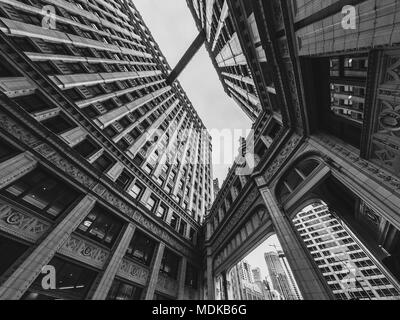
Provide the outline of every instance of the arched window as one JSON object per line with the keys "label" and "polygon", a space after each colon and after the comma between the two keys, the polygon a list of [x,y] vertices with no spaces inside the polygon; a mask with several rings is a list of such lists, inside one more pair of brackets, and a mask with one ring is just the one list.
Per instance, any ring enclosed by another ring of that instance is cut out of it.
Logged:
{"label": "arched window", "polygon": [[284,177],[281,181],[279,185],[277,194],[280,201],[285,199],[298,188],[300,184],[306,180],[315,170],[319,166],[319,162],[315,159],[307,159],[300,162],[289,171]]}

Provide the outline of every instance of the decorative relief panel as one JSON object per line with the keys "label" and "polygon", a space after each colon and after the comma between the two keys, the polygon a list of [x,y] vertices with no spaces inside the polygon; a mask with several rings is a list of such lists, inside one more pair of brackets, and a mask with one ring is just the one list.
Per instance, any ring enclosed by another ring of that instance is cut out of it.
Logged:
{"label": "decorative relief panel", "polygon": [[230,242],[223,248],[217,256],[214,261],[214,268],[218,268],[225,260],[245,242],[247,238],[251,237],[262,226],[266,224],[270,220],[270,216],[265,207],[260,207],[253,212],[253,213],[232,238]]}
{"label": "decorative relief panel", "polygon": [[59,251],[60,253],[100,269],[102,269],[107,260],[109,253],[108,251],[94,244],[75,235],[71,235],[68,239],[63,245]]}
{"label": "decorative relief panel", "polygon": [[395,175],[400,176],[400,52],[396,55],[386,55],[384,59],[384,71],[382,77],[382,82],[379,87],[376,104],[377,110],[377,116],[375,126],[375,130],[372,137],[372,143],[370,159],[379,165],[390,171]]}
{"label": "decorative relief panel", "polygon": [[249,209],[251,205],[260,195],[257,188],[255,187],[254,187],[251,192],[245,199],[241,204],[241,206],[229,217],[229,221],[224,227],[222,231],[217,237],[213,243],[213,251],[219,247],[222,242],[226,240],[227,235],[232,231],[232,229],[236,227],[238,222],[245,214],[248,209],[249,211]]}
{"label": "decorative relief panel", "polygon": [[357,155],[341,145],[334,140],[326,136],[315,137],[319,140],[327,147],[331,149],[331,151],[336,153],[341,156],[348,161],[349,161],[360,170],[360,171],[373,176],[377,180],[384,185],[388,186],[391,189],[400,190],[400,179],[399,179],[385,171],[381,168],[371,162],[361,158]]}
{"label": "decorative relief panel", "polygon": [[133,262],[125,258],[124,258],[121,263],[120,267],[117,273],[118,276],[125,278],[128,280],[135,282],[142,285],[146,285],[148,280],[149,275],[149,271],[144,267],[140,266]]}
{"label": "decorative relief panel", "polygon": [[264,175],[265,180],[268,182],[277,172],[280,168],[281,166],[295,149],[298,145],[301,139],[301,137],[297,135],[293,135],[286,145],[279,154],[278,154],[273,162],[268,168]]}
{"label": "decorative relief panel", "polygon": [[2,200],[0,200],[0,229],[8,233],[34,243],[48,230],[51,224],[32,215],[24,212],[8,204]]}
{"label": "decorative relief panel", "polygon": [[171,296],[176,296],[178,287],[178,282],[174,279],[171,278],[160,272],[158,276],[157,284],[156,287],[156,291],[162,292],[167,294]]}

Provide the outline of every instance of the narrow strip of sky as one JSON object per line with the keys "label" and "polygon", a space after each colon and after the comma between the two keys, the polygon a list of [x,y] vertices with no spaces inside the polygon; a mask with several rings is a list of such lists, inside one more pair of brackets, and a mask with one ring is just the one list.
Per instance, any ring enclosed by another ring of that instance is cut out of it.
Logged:
{"label": "narrow strip of sky", "polygon": [[[208,129],[227,129],[232,130],[236,129],[247,130],[251,128],[251,122],[232,99],[228,97],[224,91],[210,58],[204,46],[203,46],[178,78],[180,82],[204,123]],[[185,0],[135,0],[134,3],[159,46],[172,68],[176,65],[198,33],[192,16]],[[213,151],[214,166],[213,173],[214,178],[218,178],[221,185],[232,163],[218,164],[216,159],[220,158],[219,144],[215,140]]]}

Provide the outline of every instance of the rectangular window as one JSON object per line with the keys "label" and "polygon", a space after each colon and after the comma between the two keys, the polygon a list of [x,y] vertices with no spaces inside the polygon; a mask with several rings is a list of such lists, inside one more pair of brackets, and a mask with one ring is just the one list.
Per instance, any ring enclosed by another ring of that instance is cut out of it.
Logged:
{"label": "rectangular window", "polygon": [[142,293],[143,289],[137,286],[131,285],[118,280],[114,280],[114,281],[106,299],[107,300],[140,300]]}
{"label": "rectangular window", "polygon": [[96,161],[95,160],[92,164],[96,169],[102,172],[104,172],[111,168],[111,167],[115,162],[111,157],[106,154],[102,154]]}
{"label": "rectangular window", "polygon": [[18,150],[11,146],[7,143],[5,141],[1,141],[0,139],[0,163],[5,161],[13,157],[19,153]]}
{"label": "rectangular window", "polygon": [[103,244],[111,248],[121,231],[123,226],[123,222],[118,218],[113,215],[113,214],[98,206],[96,206],[83,221],[79,226],[77,230],[78,232]]}
{"label": "rectangular window", "polygon": [[152,196],[151,195],[147,201],[146,206],[149,210],[153,212],[154,211],[158,201],[155,197]]}
{"label": "rectangular window", "polygon": [[181,235],[185,235],[186,233],[187,227],[187,223],[185,221],[181,220],[179,227],[179,231],[178,231]]}
{"label": "rectangular window", "polygon": [[141,196],[144,190],[144,187],[140,184],[136,183],[129,192],[130,195],[135,199],[139,199]]}
{"label": "rectangular window", "polygon": [[76,191],[61,180],[52,176],[50,173],[40,168],[39,167],[11,184],[2,192],[14,198],[19,202],[22,201],[29,206],[43,213],[52,217],[56,217],[67,209],[80,195],[80,193]]}
{"label": "rectangular window", "polygon": [[176,230],[178,224],[179,218],[179,216],[178,215],[174,213],[174,215],[173,213],[170,221],[170,226],[174,229]]}
{"label": "rectangular window", "polygon": [[164,220],[166,216],[168,210],[164,205],[160,205],[157,210],[156,216],[161,219]]}
{"label": "rectangular window", "polygon": [[73,147],[73,149],[77,152],[83,157],[87,159],[88,158],[92,155],[99,150],[99,147],[94,144],[91,140],[87,139],[86,139],[81,142]]}
{"label": "rectangular window", "polygon": [[161,264],[160,271],[164,273],[170,277],[177,280],[177,276],[179,264],[179,256],[167,249],[165,249],[164,255]]}
{"label": "rectangular window", "polygon": [[195,267],[189,264],[187,264],[185,281],[185,285],[190,287],[194,289],[197,289],[198,285],[198,272],[195,268]]}
{"label": "rectangular window", "polygon": [[0,276],[21,256],[22,256],[24,252],[28,249],[28,246],[21,244],[20,243],[10,239],[0,236],[0,255],[1,259],[0,268]]}
{"label": "rectangular window", "polygon": [[126,253],[128,256],[141,263],[148,266],[150,265],[154,253],[156,242],[152,239],[140,231],[136,231],[133,237]]}
{"label": "rectangular window", "polygon": [[128,172],[124,169],[116,181],[116,183],[121,189],[125,189],[129,185],[133,178]]}
{"label": "rectangular window", "polygon": [[60,114],[56,116],[46,120],[42,121],[41,124],[51,131],[56,134],[61,134],[70,130],[77,126],[71,122],[65,115],[61,114]]}

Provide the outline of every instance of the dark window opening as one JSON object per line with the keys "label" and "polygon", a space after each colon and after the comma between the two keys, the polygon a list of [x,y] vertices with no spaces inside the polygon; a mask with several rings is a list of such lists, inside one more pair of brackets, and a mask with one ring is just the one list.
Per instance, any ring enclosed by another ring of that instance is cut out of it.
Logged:
{"label": "dark window opening", "polygon": [[123,222],[118,218],[113,215],[113,214],[98,206],[96,206],[83,221],[79,226],[77,230],[78,232],[103,244],[109,247],[112,247],[121,231],[123,226]]}
{"label": "dark window opening", "polygon": [[130,257],[139,262],[145,265],[149,266],[152,260],[154,253],[156,242],[152,239],[140,231],[136,231],[133,237],[129,246],[126,254]]}
{"label": "dark window opening", "polygon": [[72,205],[72,203],[76,201],[80,194],[62,181],[54,177],[49,173],[39,168],[27,174],[7,187],[2,193],[15,199],[19,202],[23,201],[27,205],[43,213],[52,217],[56,217]]}
{"label": "dark window opening", "polygon": [[172,278],[177,280],[178,268],[180,259],[178,255],[167,249],[165,249],[161,264],[160,271]]}

